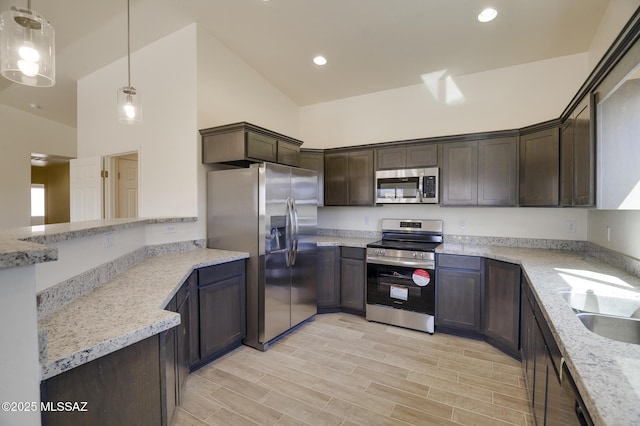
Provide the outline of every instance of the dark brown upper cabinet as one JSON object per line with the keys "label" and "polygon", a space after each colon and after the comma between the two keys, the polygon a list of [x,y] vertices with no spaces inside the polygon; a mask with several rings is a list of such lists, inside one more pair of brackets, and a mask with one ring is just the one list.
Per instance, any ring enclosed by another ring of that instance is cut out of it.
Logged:
{"label": "dark brown upper cabinet", "polygon": [[374,150],[368,149],[366,150],[359,150],[325,153],[324,181],[325,201],[326,206],[337,206],[374,205],[375,201],[374,192]]}
{"label": "dark brown upper cabinet", "polygon": [[306,169],[317,171],[318,187],[318,206],[324,206],[324,150],[318,150],[300,149],[300,156],[299,167]]}
{"label": "dark brown upper cabinet", "polygon": [[218,163],[225,163],[245,167],[252,163],[264,161],[294,166],[299,166],[299,153],[302,141],[283,135],[246,122],[232,124],[200,130],[202,141],[202,160],[203,164]]}
{"label": "dark brown upper cabinet", "polygon": [[520,206],[559,206],[560,147],[560,127],[554,127],[549,129],[541,130],[531,133],[525,134],[520,137],[520,171],[519,175],[520,195]]}
{"label": "dark brown upper cabinet", "polygon": [[430,167],[438,165],[438,144],[428,143],[415,145],[381,148],[376,150],[376,170],[381,170],[411,168]]}
{"label": "dark brown upper cabinet", "polygon": [[517,137],[512,137],[496,138],[441,144],[442,159],[440,163],[442,168],[442,205],[450,205],[513,206],[517,205]]}
{"label": "dark brown upper cabinet", "polygon": [[595,140],[593,95],[589,95],[577,107],[561,126],[560,199],[560,205],[565,206],[595,206]]}

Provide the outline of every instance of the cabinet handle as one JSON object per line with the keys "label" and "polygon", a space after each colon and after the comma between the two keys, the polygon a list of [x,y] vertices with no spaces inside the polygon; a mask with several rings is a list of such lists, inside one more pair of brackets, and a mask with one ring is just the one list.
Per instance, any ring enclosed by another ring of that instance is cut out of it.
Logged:
{"label": "cabinet handle", "polygon": [[563,366],[564,366],[566,362],[564,357],[561,357],[560,363],[559,374],[559,380],[562,385],[563,377]]}

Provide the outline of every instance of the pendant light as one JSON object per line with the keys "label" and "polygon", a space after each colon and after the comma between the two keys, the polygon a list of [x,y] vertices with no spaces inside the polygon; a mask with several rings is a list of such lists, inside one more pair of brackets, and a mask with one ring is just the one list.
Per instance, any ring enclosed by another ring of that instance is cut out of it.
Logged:
{"label": "pendant light", "polygon": [[130,0],[127,0],[127,59],[128,85],[119,89],[118,90],[117,102],[118,110],[118,121],[129,124],[136,124],[142,122],[142,117],[140,103],[140,95],[137,91],[131,84],[131,70],[130,61],[131,57],[130,50]]}
{"label": "pendant light", "polygon": [[14,7],[0,14],[0,74],[11,81],[28,86],[41,87],[49,87],[55,84],[55,39],[53,26],[41,16],[31,9],[31,0],[28,0],[27,10]]}

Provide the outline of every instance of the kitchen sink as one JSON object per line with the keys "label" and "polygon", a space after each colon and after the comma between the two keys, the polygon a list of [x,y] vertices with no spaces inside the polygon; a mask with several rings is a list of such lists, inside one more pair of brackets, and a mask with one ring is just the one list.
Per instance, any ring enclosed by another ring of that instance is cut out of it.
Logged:
{"label": "kitchen sink", "polygon": [[640,295],[633,297],[621,297],[597,295],[591,290],[585,292],[567,291],[561,291],[560,294],[576,313],[592,313],[616,316],[630,318],[628,317],[640,318]]}
{"label": "kitchen sink", "polygon": [[604,337],[622,342],[636,344],[640,344],[640,319],[611,316],[592,313],[578,313],[577,316],[587,329],[594,333]]}

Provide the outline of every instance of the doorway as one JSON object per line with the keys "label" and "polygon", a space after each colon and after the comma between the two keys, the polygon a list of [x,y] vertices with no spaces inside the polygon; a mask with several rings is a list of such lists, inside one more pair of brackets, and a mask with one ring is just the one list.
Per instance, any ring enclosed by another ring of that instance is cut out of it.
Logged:
{"label": "doorway", "polygon": [[106,205],[107,218],[138,218],[138,152],[132,153],[120,154],[107,157],[106,165],[108,174],[106,196]]}
{"label": "doorway", "polygon": [[70,190],[69,186],[70,176],[69,162],[72,158],[55,155],[39,153],[31,153],[31,225],[41,225],[70,222]]}

